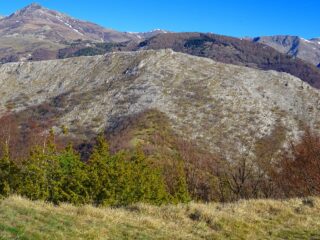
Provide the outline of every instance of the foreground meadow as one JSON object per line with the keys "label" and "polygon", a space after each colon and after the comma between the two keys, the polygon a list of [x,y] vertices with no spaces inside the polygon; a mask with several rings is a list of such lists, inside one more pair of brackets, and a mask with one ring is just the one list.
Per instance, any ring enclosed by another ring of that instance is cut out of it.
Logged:
{"label": "foreground meadow", "polygon": [[39,201],[34,202],[17,196],[12,196],[0,202],[0,239],[320,239],[320,198],[294,199],[284,201],[258,200],[240,201],[236,203],[224,204],[217,203],[205,204],[194,203],[177,205],[172,205],[157,207],[143,204],[139,204],[123,208],[97,208],[90,206],[82,206],[78,207],[66,204],[58,206]]}

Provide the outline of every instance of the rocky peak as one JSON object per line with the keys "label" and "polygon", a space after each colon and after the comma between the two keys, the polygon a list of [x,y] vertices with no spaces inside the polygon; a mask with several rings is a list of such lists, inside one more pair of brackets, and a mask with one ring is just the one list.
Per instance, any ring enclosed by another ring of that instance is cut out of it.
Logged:
{"label": "rocky peak", "polygon": [[317,37],[309,40],[298,36],[280,35],[276,36],[267,36],[254,38],[252,41],[261,43],[269,46],[273,48],[282,53],[287,54],[291,56],[297,57],[305,61],[314,64],[316,67],[320,61],[320,41]]}
{"label": "rocky peak", "polygon": [[299,43],[301,39],[297,36],[281,35],[277,35],[275,36],[270,36],[258,37],[253,39],[254,42],[269,43],[269,42],[277,45],[280,47],[284,48],[284,51],[289,51],[292,47],[294,45],[300,44]]}
{"label": "rocky peak", "polygon": [[19,10],[10,16],[10,17],[17,16],[24,16],[32,14],[37,11],[41,9],[46,9],[44,8],[40,5],[36,3],[33,3],[29,5],[20,10]]}
{"label": "rocky peak", "polygon": [[31,3],[31,4],[25,7],[24,9],[35,10],[43,8],[40,4],[36,3]]}
{"label": "rocky peak", "polygon": [[48,9],[36,3],[32,3],[24,8],[12,14],[8,17],[2,20],[0,24],[0,36],[28,36],[28,38],[38,39],[60,43],[63,42],[68,42],[80,39],[96,41],[103,42],[101,41],[112,42],[125,42],[131,40],[138,40],[137,36],[115,31],[111,29],[107,29],[93,23],[76,19],[60,12]]}
{"label": "rocky peak", "polygon": [[141,40],[147,39],[158,35],[161,34],[165,34],[171,32],[169,31],[168,31],[160,29],[153,29],[153,30],[146,32],[129,32],[127,33],[132,35],[137,36],[138,39]]}

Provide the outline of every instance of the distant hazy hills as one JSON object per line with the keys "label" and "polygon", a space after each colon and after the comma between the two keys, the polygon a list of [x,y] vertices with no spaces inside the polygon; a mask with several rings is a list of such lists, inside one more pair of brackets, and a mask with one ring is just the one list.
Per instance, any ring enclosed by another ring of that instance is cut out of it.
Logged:
{"label": "distant hazy hills", "polygon": [[297,57],[315,65],[320,67],[320,38],[314,38],[309,40],[296,36],[281,35],[277,36],[270,36],[258,37],[251,40],[254,42],[259,42],[274,48],[278,51],[289,55]]}

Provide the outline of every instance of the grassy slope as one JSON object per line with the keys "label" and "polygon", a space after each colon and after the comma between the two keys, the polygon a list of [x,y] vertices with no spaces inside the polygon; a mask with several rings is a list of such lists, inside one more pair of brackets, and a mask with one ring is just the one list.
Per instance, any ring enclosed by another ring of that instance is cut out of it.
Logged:
{"label": "grassy slope", "polygon": [[107,208],[101,209],[89,206],[77,207],[66,205],[55,207],[49,204],[41,202],[32,202],[28,200],[13,196],[0,202],[0,239],[320,239],[320,198],[312,198],[307,201],[297,199],[286,201],[259,200],[243,201],[233,204],[197,204],[193,203],[186,205],[155,207],[141,204],[126,208],[116,209]]}

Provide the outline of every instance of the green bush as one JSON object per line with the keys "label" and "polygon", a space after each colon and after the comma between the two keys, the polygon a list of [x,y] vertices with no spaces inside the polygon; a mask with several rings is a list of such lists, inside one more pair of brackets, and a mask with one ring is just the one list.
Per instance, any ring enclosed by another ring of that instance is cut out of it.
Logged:
{"label": "green bush", "polygon": [[145,202],[155,204],[160,204],[168,201],[168,193],[166,192],[163,178],[159,170],[151,167],[148,163],[143,151],[139,148],[133,153],[126,152],[122,151],[112,155],[109,154],[109,148],[103,137],[98,138],[97,144],[89,161],[89,167],[90,190],[93,202],[98,205],[113,205],[117,206],[126,205],[137,202]]}
{"label": "green bush", "polygon": [[[10,158],[8,148],[3,148],[3,156],[0,160],[0,195],[7,196],[11,193],[15,193],[26,197],[33,200],[42,200],[49,201],[55,204],[66,202],[78,205],[79,204],[91,203],[97,205],[123,206],[138,202],[142,202],[159,205],[171,201],[185,201],[184,191],[177,190],[178,195],[173,197],[167,192],[165,183],[161,170],[150,163],[144,153],[141,147],[137,147],[134,151],[121,151],[114,154],[110,154],[108,144],[102,135],[97,138],[97,142],[92,153],[88,163],[82,162],[78,153],[76,153],[70,145],[64,150],[58,150],[54,142],[54,136],[52,131],[47,141],[41,146],[35,146],[27,157],[16,167]],[[177,186],[178,189],[185,188],[185,179],[180,179]]]}

